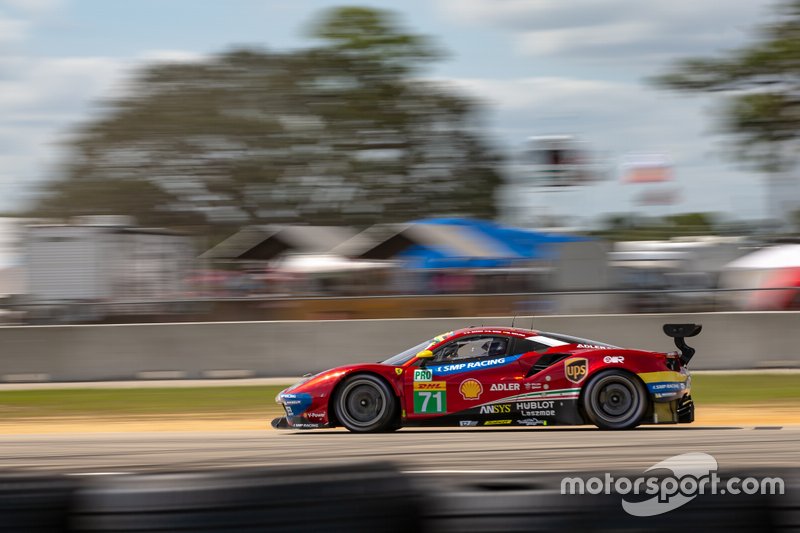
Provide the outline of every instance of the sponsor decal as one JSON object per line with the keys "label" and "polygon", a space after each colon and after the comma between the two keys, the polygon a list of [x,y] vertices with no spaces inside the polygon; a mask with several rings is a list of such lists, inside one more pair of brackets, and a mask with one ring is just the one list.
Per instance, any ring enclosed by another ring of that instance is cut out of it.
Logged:
{"label": "sponsor decal", "polygon": [[551,417],[556,415],[556,411],[551,409],[550,410],[544,409],[546,410],[524,410],[519,412],[520,416],[533,417]]}
{"label": "sponsor decal", "polygon": [[433,391],[429,390],[423,391],[414,391],[414,412],[420,414],[438,414],[445,413],[447,409],[447,401],[446,391],[442,390]]}
{"label": "sponsor decal", "polygon": [[439,414],[447,412],[447,403],[446,382],[415,382],[413,395],[414,401],[414,412],[420,414]]}
{"label": "sponsor decal", "polygon": [[624,356],[606,356],[603,358],[603,362],[607,364],[617,364],[624,363]]}
{"label": "sponsor decal", "polygon": [[518,355],[460,363],[455,363],[428,367],[433,371],[434,375],[440,376],[460,373],[474,370],[499,367],[504,366],[513,362],[520,358],[522,354]]}
{"label": "sponsor decal", "polygon": [[480,414],[496,414],[511,413],[511,404],[491,404],[489,405],[484,405],[480,407]]}
{"label": "sponsor decal", "polygon": [[[513,402],[539,402],[538,408],[545,408],[541,405],[549,405],[546,403],[542,404],[542,401],[558,400],[575,400],[579,398],[581,388],[574,388],[549,390],[526,392],[512,396],[507,397],[490,402],[484,405],[494,405]],[[536,407],[536,404],[532,403],[530,407]]]}
{"label": "sponsor decal", "polygon": [[459,426],[462,427],[473,427],[478,425],[478,421],[468,420],[463,420],[459,421]]}
{"label": "sponsor decal", "polygon": [[510,425],[513,421],[509,419],[504,419],[506,420],[489,420],[484,422],[483,424],[484,426],[497,425]]}
{"label": "sponsor decal", "polygon": [[549,401],[541,401],[519,402],[515,403],[515,408],[522,416],[531,417],[539,417],[556,416],[555,401],[551,400]]}
{"label": "sponsor decal", "polygon": [[520,391],[520,383],[492,383],[489,391]]}
{"label": "sponsor decal", "polygon": [[446,391],[446,382],[442,381],[437,381],[435,382],[415,382],[412,388],[416,391],[435,390]]}
{"label": "sponsor decal", "polygon": [[517,402],[515,406],[516,410],[529,409],[552,409],[555,405],[555,401],[551,400],[547,401],[539,401],[521,402]]}
{"label": "sponsor decal", "polygon": [[464,399],[465,400],[475,400],[479,399],[483,391],[483,388],[481,384],[477,379],[470,378],[461,382],[459,387],[459,391]]}
{"label": "sponsor decal", "polygon": [[577,348],[584,349],[611,349],[607,346],[604,346],[592,344],[577,344]]}
{"label": "sponsor decal", "polygon": [[682,392],[688,389],[690,385],[690,380],[688,375],[673,371],[661,371],[657,372],[649,372],[637,374],[644,381],[650,393],[657,399],[673,396]]}
{"label": "sponsor decal", "polygon": [[431,370],[427,369],[414,369],[413,382],[430,382],[433,378],[433,374]]}
{"label": "sponsor decal", "polygon": [[319,412],[307,413],[306,416],[308,418],[323,418],[326,416],[326,412],[322,411],[324,412]]}
{"label": "sponsor decal", "polygon": [[403,369],[401,368],[395,368],[395,371],[398,376],[402,375],[403,371]]}
{"label": "sponsor decal", "polygon": [[528,426],[536,426],[540,425],[547,426],[547,420],[541,420],[537,418],[528,418],[522,419],[517,421],[518,424]]}
{"label": "sponsor decal", "polygon": [[322,424],[316,423],[300,423],[290,422],[290,424],[293,428],[304,429],[312,429],[322,427]]}
{"label": "sponsor decal", "polygon": [[312,396],[307,393],[301,393],[293,394],[284,394],[280,396],[280,400],[283,404],[288,416],[298,416],[305,412],[312,403]]}
{"label": "sponsor decal", "polygon": [[586,358],[574,357],[573,358],[569,358],[564,361],[564,365],[565,375],[570,382],[579,383],[588,375],[588,361]]}
{"label": "sponsor decal", "polygon": [[648,388],[653,391],[679,391],[685,389],[685,384],[680,382],[667,382],[665,383],[654,383],[648,384]]}
{"label": "sponsor decal", "polygon": [[672,396],[685,390],[686,386],[685,382],[658,382],[656,383],[648,383],[647,386],[649,392],[654,395],[655,398],[662,398]]}
{"label": "sponsor decal", "polygon": [[526,390],[537,390],[542,388],[542,384],[540,383],[525,383],[524,386]]}

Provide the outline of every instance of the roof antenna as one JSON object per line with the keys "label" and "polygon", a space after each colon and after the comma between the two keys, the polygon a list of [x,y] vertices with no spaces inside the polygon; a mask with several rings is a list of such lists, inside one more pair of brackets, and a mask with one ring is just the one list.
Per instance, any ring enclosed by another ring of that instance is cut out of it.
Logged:
{"label": "roof antenna", "polygon": [[511,326],[513,329],[514,325],[516,319],[516,315],[514,315],[512,319]]}
{"label": "roof antenna", "polygon": [[533,315],[531,315],[531,330],[534,330],[534,320],[535,316]]}

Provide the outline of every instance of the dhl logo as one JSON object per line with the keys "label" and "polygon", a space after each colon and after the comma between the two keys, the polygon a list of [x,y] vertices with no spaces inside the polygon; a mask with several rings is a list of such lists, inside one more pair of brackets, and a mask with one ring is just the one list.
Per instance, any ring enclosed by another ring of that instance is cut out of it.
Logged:
{"label": "dhl logo", "polygon": [[441,381],[439,382],[415,382],[413,387],[415,391],[427,391],[442,390],[446,390],[446,382]]}

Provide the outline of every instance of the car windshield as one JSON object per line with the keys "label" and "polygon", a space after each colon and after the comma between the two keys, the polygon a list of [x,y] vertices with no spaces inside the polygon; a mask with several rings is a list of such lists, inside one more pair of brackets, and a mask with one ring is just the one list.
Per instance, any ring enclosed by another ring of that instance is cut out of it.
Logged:
{"label": "car windshield", "polygon": [[408,361],[421,351],[425,349],[433,343],[435,339],[430,339],[389,358],[382,362],[382,364],[393,365],[401,365]]}

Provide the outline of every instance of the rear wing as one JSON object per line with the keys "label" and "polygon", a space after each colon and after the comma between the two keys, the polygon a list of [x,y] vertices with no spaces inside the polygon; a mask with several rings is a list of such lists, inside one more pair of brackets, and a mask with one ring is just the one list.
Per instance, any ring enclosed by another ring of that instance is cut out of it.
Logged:
{"label": "rear wing", "polygon": [[685,338],[698,335],[702,329],[702,325],[696,324],[663,324],[663,330],[666,335],[673,338],[676,346],[681,352],[680,360],[683,365],[687,365],[695,353],[695,349],[689,346],[685,342]]}

